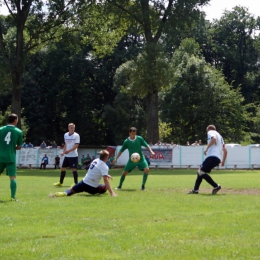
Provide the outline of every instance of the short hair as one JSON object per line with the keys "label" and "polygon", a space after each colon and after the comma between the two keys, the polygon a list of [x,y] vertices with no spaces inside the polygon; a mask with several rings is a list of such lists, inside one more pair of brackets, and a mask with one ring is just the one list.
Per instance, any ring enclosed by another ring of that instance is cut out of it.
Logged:
{"label": "short hair", "polygon": [[133,127],[130,127],[129,132],[133,132],[131,131],[133,130],[137,131],[137,128]]}
{"label": "short hair", "polygon": [[18,117],[16,114],[13,113],[9,115],[8,118],[8,123],[14,123],[15,120],[19,118]]}
{"label": "short hair", "polygon": [[73,123],[69,123],[68,126],[75,126],[75,124]]}
{"label": "short hair", "polygon": [[109,157],[109,152],[106,150],[101,150],[99,154],[100,154],[100,160],[104,160],[108,155]]}
{"label": "short hair", "polygon": [[215,130],[216,132],[216,128],[215,125],[209,125],[207,128],[207,130]]}

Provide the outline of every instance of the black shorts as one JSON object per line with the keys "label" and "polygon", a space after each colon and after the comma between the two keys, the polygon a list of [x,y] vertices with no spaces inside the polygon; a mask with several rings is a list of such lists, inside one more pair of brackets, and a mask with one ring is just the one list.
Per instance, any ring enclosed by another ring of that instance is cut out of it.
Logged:
{"label": "black shorts", "polygon": [[210,173],[213,168],[219,165],[221,161],[218,157],[210,156],[211,157],[207,157],[201,165],[201,168],[200,168],[203,172]]}
{"label": "black shorts", "polygon": [[93,194],[97,194],[97,193],[101,194],[106,192],[106,190],[107,190],[105,185],[104,184],[100,184],[98,187],[93,187],[83,182],[83,180],[81,181],[72,187],[72,188],[76,193],[85,192],[86,192],[93,195]]}
{"label": "black shorts", "polygon": [[78,165],[78,157],[65,157],[63,162],[62,164],[62,168],[66,168],[68,167],[77,169]]}

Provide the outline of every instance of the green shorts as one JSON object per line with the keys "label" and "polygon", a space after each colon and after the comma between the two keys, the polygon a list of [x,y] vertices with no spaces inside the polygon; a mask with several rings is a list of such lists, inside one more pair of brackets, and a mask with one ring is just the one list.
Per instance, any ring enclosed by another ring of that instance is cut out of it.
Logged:
{"label": "green shorts", "polygon": [[146,160],[142,160],[137,163],[133,163],[130,159],[125,166],[124,168],[124,172],[125,171],[131,172],[135,167],[138,167],[139,170],[144,170],[145,168],[149,168]]}
{"label": "green shorts", "polygon": [[16,176],[16,163],[6,163],[0,162],[0,173],[4,173],[3,172],[6,167],[6,175],[11,176]]}

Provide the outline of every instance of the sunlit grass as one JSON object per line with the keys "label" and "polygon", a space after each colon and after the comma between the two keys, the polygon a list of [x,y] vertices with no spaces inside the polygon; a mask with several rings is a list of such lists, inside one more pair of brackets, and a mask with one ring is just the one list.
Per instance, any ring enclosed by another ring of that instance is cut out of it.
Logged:
{"label": "sunlit grass", "polygon": [[[142,172],[135,170],[126,177],[122,190],[116,191],[119,197],[112,197],[108,194],[97,196],[85,194],[78,194],[71,197],[49,198],[49,194],[66,189],[73,183],[72,171],[67,171],[64,187],[53,187],[53,182],[59,181],[59,170],[18,170],[18,190],[17,195],[19,202],[10,202],[9,178],[3,174],[0,178],[0,214],[1,218],[0,231],[1,236],[0,251],[0,259],[130,259],[259,259],[260,253],[259,230],[259,223],[260,206],[259,171],[213,171],[212,178],[222,185],[222,190],[215,196],[211,195],[211,187],[203,181],[201,188],[201,194],[188,196],[187,192],[193,187],[197,172],[193,170],[152,170],[147,182],[146,191],[141,191]],[[114,178],[112,182],[113,188],[117,186],[122,169],[116,169],[109,172]],[[80,179],[85,175],[85,171],[79,171]]]}

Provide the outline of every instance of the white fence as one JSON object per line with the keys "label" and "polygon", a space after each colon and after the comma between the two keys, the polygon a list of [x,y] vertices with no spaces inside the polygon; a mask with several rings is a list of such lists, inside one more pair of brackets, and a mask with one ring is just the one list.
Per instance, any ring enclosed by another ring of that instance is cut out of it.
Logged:
{"label": "white fence", "polygon": [[[199,166],[205,158],[204,153],[205,146],[176,146],[172,148],[172,158],[171,162],[164,161],[160,159],[151,162],[151,167],[162,168],[198,168]],[[248,169],[260,168],[260,148],[256,147],[242,146],[237,146],[233,147],[227,147],[228,153],[227,159],[224,167],[219,167],[219,169]],[[46,168],[54,168],[54,159],[57,154],[60,155],[63,151],[60,149],[45,149],[31,148],[22,149],[16,152],[16,162],[18,167],[29,167],[30,164],[33,167],[39,167],[41,163],[42,158],[46,153],[50,161]],[[86,156],[88,154],[91,156],[98,157],[98,152],[102,149],[96,149],[78,148],[79,156],[79,162],[82,155]],[[128,159],[128,152],[126,149],[120,157],[117,162],[117,166],[121,166],[125,165]],[[152,146],[152,149],[159,151],[161,149],[166,148],[162,146]],[[121,147],[121,146],[117,146],[116,151],[116,155]],[[60,156],[61,160],[61,165],[64,157]]]}
{"label": "white fence", "polygon": [[[166,162],[159,160],[155,162],[151,162],[151,167],[162,168],[198,168],[205,158],[204,153],[205,146],[176,146],[172,148],[172,162]],[[219,167],[219,169],[249,169],[260,168],[260,148],[256,147],[242,146],[237,146],[233,147],[227,147],[228,153],[225,165],[224,167]],[[117,165],[123,165],[127,162],[129,154],[127,150],[123,152],[123,153],[118,160]],[[157,151],[166,147],[156,146],[152,146],[152,149]],[[118,146],[116,150],[116,154],[119,152],[120,146]]]}

